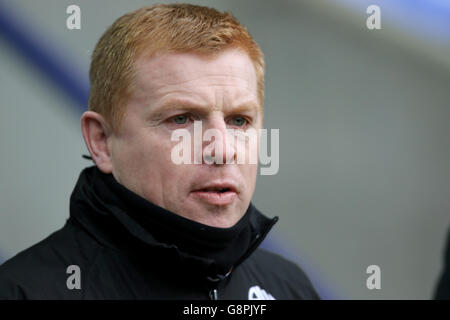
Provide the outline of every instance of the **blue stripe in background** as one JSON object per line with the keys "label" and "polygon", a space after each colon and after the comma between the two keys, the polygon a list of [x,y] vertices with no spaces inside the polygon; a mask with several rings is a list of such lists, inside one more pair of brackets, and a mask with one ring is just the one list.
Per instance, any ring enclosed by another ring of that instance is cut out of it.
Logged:
{"label": "blue stripe in background", "polygon": [[56,54],[56,46],[52,48],[42,46],[36,39],[42,39],[41,35],[32,34],[31,30],[25,29],[24,18],[13,17],[12,10],[7,8],[3,2],[0,2],[0,35],[26,59],[51,81],[51,83],[67,96],[78,107],[80,112],[86,111],[89,93],[89,82],[81,80],[79,77],[72,76],[77,73],[67,66],[67,62],[60,58],[63,56],[60,51],[59,55]]}
{"label": "blue stripe in background", "polygon": [[384,0],[379,1],[359,0],[338,0],[340,4],[347,7],[357,15],[366,14],[366,8],[370,5],[374,4],[380,6],[382,29],[384,19],[388,19],[393,25],[414,37],[423,41],[433,40],[437,46],[450,46],[450,0]]}
{"label": "blue stripe in background", "polygon": [[[60,49],[45,47],[35,39],[41,39],[41,35],[32,34],[32,26],[25,27],[24,19],[13,14],[11,8],[6,8],[5,4],[0,1],[0,35],[13,47],[30,63],[40,72],[57,88],[62,92],[77,106],[80,113],[86,109],[89,93],[89,83],[82,80],[82,76],[73,76],[78,74],[68,66],[61,57],[66,56],[62,54]],[[303,261],[299,261],[298,255],[294,254],[295,250],[290,250],[279,244],[271,238],[263,242],[262,247],[277,253],[295,261],[302,266],[307,274],[311,279],[315,287],[322,299],[337,299],[337,295],[321,281],[322,277],[316,273]],[[0,253],[0,264],[5,261]],[[71,108],[71,103],[67,105]]]}

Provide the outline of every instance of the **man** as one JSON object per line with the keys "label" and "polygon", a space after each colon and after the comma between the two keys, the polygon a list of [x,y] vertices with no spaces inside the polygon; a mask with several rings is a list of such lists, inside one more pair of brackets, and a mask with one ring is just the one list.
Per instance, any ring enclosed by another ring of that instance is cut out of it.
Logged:
{"label": "man", "polygon": [[[83,137],[95,165],[82,171],[70,201],[70,217],[64,227],[39,243],[17,255],[0,267],[0,297],[16,299],[317,299],[318,295],[307,277],[299,267],[279,256],[257,248],[277,220],[265,217],[251,203],[256,181],[257,164],[236,162],[240,152],[230,131],[244,132],[261,129],[263,120],[264,62],[260,49],[243,26],[229,14],[194,5],[176,4],[147,7],[122,16],[103,34],[94,51],[90,71],[91,88],[88,111],[81,118]],[[218,133],[210,144],[202,141],[199,163],[196,142],[184,146],[194,145],[193,163],[177,164],[174,160],[174,132],[193,133],[198,123],[205,129]],[[250,154],[252,147],[245,141],[243,150]],[[215,149],[207,153],[209,144],[224,147]],[[215,160],[207,163],[206,156]]]}

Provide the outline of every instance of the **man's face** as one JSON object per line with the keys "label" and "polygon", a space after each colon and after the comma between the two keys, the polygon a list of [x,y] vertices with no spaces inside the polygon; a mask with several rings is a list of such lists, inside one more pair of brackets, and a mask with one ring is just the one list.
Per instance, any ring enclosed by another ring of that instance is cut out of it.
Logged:
{"label": "man's face", "polygon": [[[236,148],[228,148],[230,136],[225,133],[226,129],[248,130],[249,128],[260,129],[262,125],[262,113],[257,94],[257,80],[254,66],[246,53],[237,49],[229,49],[216,56],[203,56],[192,53],[169,53],[150,58],[140,58],[136,64],[136,80],[134,92],[126,107],[126,113],[119,131],[111,136],[108,141],[110,149],[114,177],[124,186],[157,205],[184,217],[207,225],[224,228],[233,226],[243,215],[248,207],[255,188],[257,169],[257,164],[226,164],[226,157],[236,157]],[[172,132],[177,129],[187,129],[194,140],[194,121],[201,121],[203,130],[216,129],[223,133],[223,143],[225,150],[223,164],[175,164],[171,158],[172,148],[180,142],[171,141]],[[217,189],[227,189],[222,195]]]}

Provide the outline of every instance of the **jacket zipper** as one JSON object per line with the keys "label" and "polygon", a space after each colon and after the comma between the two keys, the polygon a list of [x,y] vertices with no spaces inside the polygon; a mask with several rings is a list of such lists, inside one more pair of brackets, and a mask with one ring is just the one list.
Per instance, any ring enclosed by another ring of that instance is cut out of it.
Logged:
{"label": "jacket zipper", "polygon": [[218,291],[215,287],[215,289],[210,290],[209,295],[210,300],[218,300]]}

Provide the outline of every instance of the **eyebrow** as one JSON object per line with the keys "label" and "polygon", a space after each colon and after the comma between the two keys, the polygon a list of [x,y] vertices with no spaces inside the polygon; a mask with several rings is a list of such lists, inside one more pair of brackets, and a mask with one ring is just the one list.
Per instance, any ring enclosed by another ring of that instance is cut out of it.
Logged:
{"label": "eyebrow", "polygon": [[[154,110],[150,111],[151,116],[160,116],[164,113],[168,111],[176,110],[180,110],[194,112],[199,113],[205,115],[210,112],[211,107],[206,105],[202,105],[196,104],[186,100],[176,99],[166,102]],[[261,109],[258,103],[252,102],[247,102],[242,104],[235,107],[229,108],[224,109],[229,113],[239,113],[251,111],[257,111]]]}

